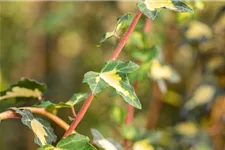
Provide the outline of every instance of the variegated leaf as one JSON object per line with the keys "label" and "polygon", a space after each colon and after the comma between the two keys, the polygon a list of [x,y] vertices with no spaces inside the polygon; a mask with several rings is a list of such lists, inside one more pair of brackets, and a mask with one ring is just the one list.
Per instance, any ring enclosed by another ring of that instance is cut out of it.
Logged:
{"label": "variegated leaf", "polygon": [[29,127],[34,133],[35,135],[34,142],[39,145],[42,146],[47,144],[51,144],[51,143],[56,141],[56,137],[57,138],[52,129],[49,123],[40,118],[36,118],[32,115],[31,111],[26,109],[22,110],[21,110],[17,108],[13,107],[14,108],[10,108],[13,110],[20,115],[21,115],[22,119],[21,118],[22,123]]}
{"label": "variegated leaf", "polygon": [[138,98],[135,93],[134,89],[133,88],[130,84],[126,73],[130,73],[134,71],[138,68],[138,65],[130,61],[124,62],[117,60],[115,61],[107,61],[100,72],[101,73],[93,72],[91,71],[86,73],[84,76],[83,82],[88,83],[89,86],[93,93],[96,94],[98,93],[105,88],[109,86],[113,87],[117,92],[117,93],[121,95],[126,102],[135,107],[139,109],[141,109],[141,105]]}
{"label": "variegated leaf", "polygon": [[153,20],[154,20],[156,16],[158,11],[157,9],[162,8],[168,8],[166,9],[182,12],[192,12],[194,11],[183,2],[179,0],[147,0],[143,2],[139,2],[138,1],[137,6],[142,13]]}
{"label": "variegated leaf", "polygon": [[77,134],[72,134],[67,137],[63,138],[59,141],[55,147],[51,145],[46,145],[39,148],[36,150],[96,150],[96,148],[92,146],[89,142],[89,138],[83,135],[76,133]]}
{"label": "variegated leaf", "polygon": [[0,101],[4,99],[14,98],[19,97],[29,98],[31,97],[41,99],[41,97],[43,93],[46,89],[46,85],[44,84],[39,83],[33,80],[30,80],[26,78],[22,78],[19,82],[11,86],[7,89],[4,91],[0,92]]}

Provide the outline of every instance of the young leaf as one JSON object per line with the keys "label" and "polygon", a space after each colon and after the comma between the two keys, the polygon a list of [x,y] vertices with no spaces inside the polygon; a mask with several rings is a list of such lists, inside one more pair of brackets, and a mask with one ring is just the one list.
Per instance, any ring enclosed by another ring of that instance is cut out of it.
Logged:
{"label": "young leaf", "polygon": [[130,61],[124,62],[117,60],[113,61],[110,61],[106,62],[99,74],[91,71],[86,73],[84,76],[83,82],[88,84],[94,95],[98,93],[105,88],[109,86],[113,87],[117,92],[117,93],[121,95],[126,102],[135,107],[139,109],[141,109],[141,105],[138,98],[135,93],[134,89],[133,88],[130,84],[126,73],[130,73],[134,71],[138,68],[138,65]]}
{"label": "young leaf", "polygon": [[147,0],[143,2],[139,2],[138,1],[137,6],[142,13],[151,19],[154,20],[157,14],[157,9],[161,8],[165,8],[176,11],[183,12],[192,12],[194,11],[190,8],[183,2],[179,0]]}
{"label": "young leaf", "polygon": [[19,82],[9,87],[9,88],[4,91],[0,92],[0,101],[4,99],[19,97],[30,98],[28,97],[38,98],[40,99],[43,93],[46,89],[46,85],[44,84],[39,83],[33,80],[30,80],[26,78],[22,78]]}
{"label": "young leaf", "polygon": [[115,35],[115,31],[111,31],[113,32],[107,32],[105,33],[100,41],[97,46],[100,47],[98,46],[102,46],[100,45],[108,39],[114,36]]}
{"label": "young leaf", "polygon": [[117,18],[117,23],[115,29],[111,32],[106,32],[103,36],[101,40],[98,44],[97,46],[99,46],[108,39],[115,36],[116,32],[119,30],[121,30],[126,29],[129,25],[131,21],[131,14],[127,13],[129,14],[126,14]]}
{"label": "young leaf", "polygon": [[47,111],[52,112],[58,109],[70,107],[72,107],[82,101],[88,97],[88,93],[78,93],[74,94],[67,102],[61,102],[57,104],[55,104],[49,101],[42,101],[39,105],[35,105],[35,107],[38,107],[45,108]]}
{"label": "young leaf", "polygon": [[124,15],[117,18],[117,22],[116,26],[115,31],[118,31],[120,29],[126,29],[129,25],[131,21],[132,17],[130,13],[128,13]]}
{"label": "young leaf", "polygon": [[57,150],[55,149],[60,150],[95,150],[97,149],[93,147],[89,142],[89,138],[83,135],[76,133],[77,134],[72,134],[67,137],[63,138],[57,143],[56,147],[55,147],[51,145],[46,145],[37,149],[38,150]]}
{"label": "young leaf", "polygon": [[30,111],[26,109],[22,110],[20,110],[17,108],[14,107],[10,109],[17,111],[15,112],[19,114],[22,116],[21,122],[22,120],[22,123],[29,127],[34,133],[35,135],[34,142],[39,145],[42,146],[42,145],[51,144],[53,142],[55,142],[57,137],[56,136],[53,132],[53,130],[49,124],[49,123],[40,118],[34,118],[34,117]]}

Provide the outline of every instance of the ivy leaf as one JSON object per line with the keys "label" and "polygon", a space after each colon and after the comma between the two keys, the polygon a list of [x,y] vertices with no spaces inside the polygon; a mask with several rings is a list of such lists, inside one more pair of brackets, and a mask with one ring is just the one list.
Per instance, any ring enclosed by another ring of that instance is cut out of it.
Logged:
{"label": "ivy leaf", "polygon": [[126,14],[117,18],[117,23],[113,31],[111,32],[107,32],[105,33],[100,41],[97,46],[99,47],[104,42],[108,39],[115,36],[115,35],[117,31],[126,29],[129,25],[131,21],[131,14],[127,13],[129,14]]}
{"label": "ivy leaf", "polygon": [[120,143],[113,141],[112,143],[112,140],[104,138],[99,131],[95,129],[91,129],[91,132],[93,136],[93,140],[94,144],[95,144],[100,148],[101,148],[105,150],[123,150],[122,145],[121,147]]}
{"label": "ivy leaf", "polygon": [[35,107],[39,107],[44,108],[48,111],[51,112],[53,112],[58,109],[72,107],[82,101],[87,98],[89,93],[78,93],[74,94],[67,102],[61,102],[57,104],[55,104],[49,101],[42,101],[39,105],[35,105]]}
{"label": "ivy leaf", "polygon": [[132,15],[129,13],[126,14],[117,18],[117,22],[116,26],[115,31],[118,31],[120,29],[126,29],[129,25],[132,19]]}
{"label": "ivy leaf", "polygon": [[83,82],[88,84],[93,94],[97,94],[105,88],[110,86],[114,88],[117,92],[118,94],[122,96],[125,101],[131,105],[139,109],[141,109],[141,105],[137,96],[136,95],[134,90],[132,86],[130,85],[129,80],[126,73],[130,73],[138,69],[138,65],[130,61],[124,62],[117,60],[114,61],[110,61],[106,62],[102,69],[99,73],[91,71],[86,73],[84,76]]}
{"label": "ivy leaf", "polygon": [[57,138],[53,131],[53,130],[49,124],[49,123],[40,118],[35,118],[30,111],[31,110],[23,109],[25,110],[21,110],[17,108],[14,107],[10,109],[17,111],[15,112],[19,114],[22,116],[21,122],[22,120],[22,123],[29,127],[34,133],[35,135],[34,142],[39,145],[42,146],[42,145],[51,144],[51,143],[56,141]]}
{"label": "ivy leaf", "polygon": [[78,94],[74,94],[70,99],[70,100],[65,103],[66,105],[73,106],[79,103],[84,100],[88,97],[89,93],[76,93]]}
{"label": "ivy leaf", "polygon": [[148,62],[157,57],[159,53],[159,52],[156,46],[154,46],[149,49],[151,50],[145,50],[147,49],[135,51],[132,53],[132,57],[137,60],[143,62]]}
{"label": "ivy leaf", "polygon": [[181,12],[192,12],[193,14],[193,10],[189,7],[183,2],[179,0],[161,0],[163,1],[155,0],[147,0],[143,2],[139,2],[138,1],[137,6],[142,13],[148,17],[153,20],[155,19],[158,12],[158,10],[156,9],[163,8],[167,8],[167,9],[176,11]]}
{"label": "ivy leaf", "polygon": [[89,138],[83,135],[76,133],[77,134],[72,134],[67,137],[63,138],[57,143],[56,147],[55,147],[51,145],[46,145],[39,148],[36,150],[57,150],[55,149],[64,150],[95,150],[97,149],[93,147],[89,142]]}
{"label": "ivy leaf", "polygon": [[26,78],[22,78],[19,82],[11,86],[7,89],[4,91],[0,92],[0,101],[6,99],[20,97],[29,98],[31,97],[41,99],[41,97],[43,93],[46,89],[46,85],[44,84],[39,83],[34,80],[31,80]]}
{"label": "ivy leaf", "polygon": [[105,33],[100,41],[97,46],[100,47],[98,46],[102,46],[100,45],[108,39],[114,36],[115,35],[115,31],[111,31],[113,32],[107,32]]}

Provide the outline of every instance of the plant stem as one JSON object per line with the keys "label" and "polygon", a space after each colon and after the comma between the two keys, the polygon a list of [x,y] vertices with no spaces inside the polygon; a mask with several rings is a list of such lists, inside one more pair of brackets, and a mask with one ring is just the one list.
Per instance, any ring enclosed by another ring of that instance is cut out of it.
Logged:
{"label": "plant stem", "polygon": [[74,107],[72,105],[71,109],[73,116],[76,117],[77,115]]}
{"label": "plant stem", "polygon": [[[127,115],[125,119],[125,123],[126,125],[130,125],[132,123],[134,115],[134,111],[135,111],[134,107],[128,104],[127,105]],[[124,140],[124,144],[125,150],[128,150],[131,144],[130,140],[129,140],[125,138]],[[137,81],[133,83],[134,90],[136,91],[137,90],[137,86],[138,82]]]}
{"label": "plant stem", "polygon": [[[138,10],[129,27],[124,35],[121,39],[112,56],[110,60],[116,60],[122,50],[130,35],[134,29],[136,25],[142,14],[139,10]],[[74,130],[82,119],[85,114],[87,111],[94,97],[94,94],[91,93],[84,103],[82,107],[78,113],[77,116],[70,126],[68,130],[65,132],[64,137],[70,135]]]}
{"label": "plant stem", "polygon": [[122,50],[130,35],[134,29],[136,25],[142,14],[139,10],[136,12],[136,14],[131,23],[129,27],[124,35],[121,39],[119,44],[117,46],[113,54],[112,55],[111,59],[109,60],[116,60]]}
{"label": "plant stem", "polygon": [[127,115],[125,120],[125,124],[128,125],[130,125],[132,123],[134,114],[134,107],[128,104],[127,107]]}
{"label": "plant stem", "polygon": [[[125,123],[126,125],[130,125],[132,123],[134,115],[134,107],[128,104],[127,105],[127,115],[125,119]],[[137,89],[138,82],[137,81],[133,83],[134,90],[136,91]]]}
{"label": "plant stem", "polygon": [[89,94],[88,98],[87,98],[78,114],[77,115],[75,119],[72,123],[67,131],[65,132],[64,137],[65,137],[71,134],[72,132],[77,126],[82,119],[89,107],[94,97],[94,94],[90,93],[92,94]]}
{"label": "plant stem", "polygon": [[[62,119],[55,115],[50,113],[43,108],[39,108],[27,107],[21,107],[17,109],[27,109],[31,111],[33,113],[41,115],[46,117],[52,120],[53,121],[65,130],[67,130],[69,127],[69,125],[64,121]],[[0,120],[11,119],[18,119],[20,118],[15,111],[11,110],[7,110],[7,111],[0,113]]]}
{"label": "plant stem", "polygon": [[151,24],[151,20],[147,17],[146,17],[143,29],[144,33],[146,33],[146,34],[150,32],[151,28],[150,29]]}
{"label": "plant stem", "polygon": [[154,129],[156,126],[159,118],[162,105],[162,95],[158,84],[155,80],[153,83],[151,98],[151,101],[149,105],[149,109],[147,123],[147,129]]}

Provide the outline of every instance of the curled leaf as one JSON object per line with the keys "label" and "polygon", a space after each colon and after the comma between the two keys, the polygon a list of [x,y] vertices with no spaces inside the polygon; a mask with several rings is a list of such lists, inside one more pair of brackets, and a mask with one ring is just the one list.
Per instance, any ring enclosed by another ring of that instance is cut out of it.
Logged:
{"label": "curled leaf", "polygon": [[32,115],[31,111],[26,109],[22,110],[14,107],[10,109],[17,111],[15,112],[22,116],[21,117],[23,118],[21,119],[22,123],[29,127],[34,133],[35,135],[34,142],[39,145],[42,146],[48,144],[52,144],[50,143],[55,142],[57,137],[56,136],[53,131],[53,130],[49,124],[49,123],[40,118],[36,118]]}

